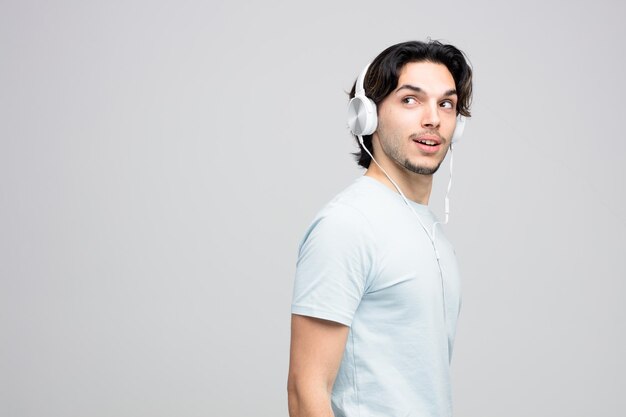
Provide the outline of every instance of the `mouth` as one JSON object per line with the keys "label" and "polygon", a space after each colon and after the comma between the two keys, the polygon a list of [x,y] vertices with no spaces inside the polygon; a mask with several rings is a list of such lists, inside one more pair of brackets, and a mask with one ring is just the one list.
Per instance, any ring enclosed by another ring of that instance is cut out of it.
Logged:
{"label": "mouth", "polygon": [[428,135],[424,135],[413,139],[413,142],[417,145],[419,149],[426,153],[436,153],[441,147],[441,139],[435,136]]}
{"label": "mouth", "polygon": [[440,144],[440,143],[434,140],[422,139],[417,139],[419,140],[415,140],[415,142],[430,146],[435,146]]}

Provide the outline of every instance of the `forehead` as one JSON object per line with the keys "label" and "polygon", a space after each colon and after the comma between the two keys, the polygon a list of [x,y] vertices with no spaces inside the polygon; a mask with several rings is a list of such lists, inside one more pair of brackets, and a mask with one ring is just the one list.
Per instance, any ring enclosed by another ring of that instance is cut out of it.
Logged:
{"label": "forehead", "polygon": [[427,62],[411,62],[404,65],[401,70],[399,75],[397,88],[406,84],[419,87],[427,93],[438,94],[448,91],[455,88],[455,83],[452,75],[445,65],[439,63]]}

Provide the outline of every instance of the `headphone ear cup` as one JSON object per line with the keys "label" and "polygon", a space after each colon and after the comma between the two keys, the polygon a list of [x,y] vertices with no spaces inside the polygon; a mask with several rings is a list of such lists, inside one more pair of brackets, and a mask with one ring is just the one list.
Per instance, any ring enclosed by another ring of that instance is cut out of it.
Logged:
{"label": "headphone ear cup", "polygon": [[454,144],[458,143],[462,136],[465,128],[466,121],[466,117],[461,115],[458,115],[456,119],[456,126],[452,136],[451,143]]}
{"label": "headphone ear cup", "polygon": [[377,124],[377,114],[375,102],[363,95],[357,95],[351,99],[348,105],[348,126],[352,134],[358,136],[371,135],[376,130]]}

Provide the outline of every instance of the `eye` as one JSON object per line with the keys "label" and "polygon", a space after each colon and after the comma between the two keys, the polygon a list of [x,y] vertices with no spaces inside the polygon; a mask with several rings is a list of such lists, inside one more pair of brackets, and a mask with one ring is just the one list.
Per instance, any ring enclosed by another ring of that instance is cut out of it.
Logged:
{"label": "eye", "polygon": [[405,104],[413,104],[417,103],[417,99],[413,96],[403,97],[402,102]]}
{"label": "eye", "polygon": [[441,105],[443,108],[450,109],[454,109],[455,107],[455,105],[453,101],[447,100],[443,102],[442,101]]}

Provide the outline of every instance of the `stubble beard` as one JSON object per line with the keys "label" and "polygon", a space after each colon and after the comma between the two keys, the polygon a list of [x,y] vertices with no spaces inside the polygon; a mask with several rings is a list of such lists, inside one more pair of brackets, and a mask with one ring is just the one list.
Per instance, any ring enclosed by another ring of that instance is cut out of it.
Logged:
{"label": "stubble beard", "polygon": [[443,156],[436,166],[432,167],[417,165],[412,162],[402,154],[400,143],[401,143],[401,138],[395,138],[389,141],[380,137],[380,142],[383,152],[394,162],[407,170],[420,175],[432,175],[437,172],[443,161],[445,154]]}

